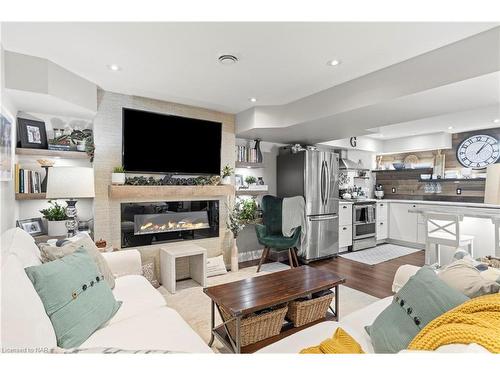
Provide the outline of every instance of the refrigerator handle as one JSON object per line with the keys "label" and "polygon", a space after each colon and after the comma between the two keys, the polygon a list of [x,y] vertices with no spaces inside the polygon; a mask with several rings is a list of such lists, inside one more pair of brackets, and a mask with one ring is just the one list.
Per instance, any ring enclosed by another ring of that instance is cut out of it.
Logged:
{"label": "refrigerator handle", "polygon": [[330,191],[331,186],[330,173],[330,169],[327,161],[325,161],[326,179],[326,192],[325,201],[325,205],[327,205],[329,201]]}
{"label": "refrigerator handle", "polygon": [[320,196],[322,205],[326,204],[325,203],[324,192],[324,182],[325,178],[324,173],[324,169],[325,167],[324,162],[323,160],[321,164],[320,183]]}

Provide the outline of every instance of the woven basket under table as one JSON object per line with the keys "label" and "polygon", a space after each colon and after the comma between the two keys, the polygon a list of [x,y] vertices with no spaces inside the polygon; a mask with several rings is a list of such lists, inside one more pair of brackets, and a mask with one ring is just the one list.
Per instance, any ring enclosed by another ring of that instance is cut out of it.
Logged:
{"label": "woven basket under table", "polygon": [[317,320],[324,318],[333,299],[334,293],[330,293],[319,297],[308,300],[290,302],[286,317],[294,323],[294,327],[299,327]]}
{"label": "woven basket under table", "polygon": [[[285,304],[268,312],[257,315],[250,315],[241,319],[240,336],[241,347],[243,347],[279,334],[281,330],[288,308],[289,307]],[[236,321],[234,320],[226,324],[232,338],[235,339]],[[228,320],[232,317],[221,307],[221,313],[224,321]]]}

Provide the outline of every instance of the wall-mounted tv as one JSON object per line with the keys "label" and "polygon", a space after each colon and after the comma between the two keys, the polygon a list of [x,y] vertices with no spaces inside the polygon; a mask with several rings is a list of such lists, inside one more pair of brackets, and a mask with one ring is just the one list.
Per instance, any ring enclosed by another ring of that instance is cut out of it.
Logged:
{"label": "wall-mounted tv", "polygon": [[162,173],[183,174],[211,174],[220,175],[222,125],[221,123],[125,108],[123,108],[122,118],[123,134],[122,164],[127,172]]}

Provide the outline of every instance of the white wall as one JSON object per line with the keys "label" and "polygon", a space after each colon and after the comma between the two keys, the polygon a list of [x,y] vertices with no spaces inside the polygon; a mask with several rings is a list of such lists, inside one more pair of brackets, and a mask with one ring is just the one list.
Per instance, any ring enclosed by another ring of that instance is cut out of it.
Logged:
{"label": "white wall", "polygon": [[[9,181],[0,181],[0,233],[2,233],[15,225],[15,218],[17,215],[17,208],[14,198],[14,180]],[[5,89],[4,51],[0,44],[0,49],[1,55],[0,59],[1,81],[0,101],[2,114],[11,120],[12,128],[12,153],[15,145],[15,118],[17,110],[6,94]]]}
{"label": "white wall", "polygon": [[441,132],[442,133],[437,133],[404,137],[402,138],[388,139],[383,141],[383,146],[382,151],[378,154],[386,154],[410,152],[424,151],[440,149],[448,149],[452,148],[452,134]]}

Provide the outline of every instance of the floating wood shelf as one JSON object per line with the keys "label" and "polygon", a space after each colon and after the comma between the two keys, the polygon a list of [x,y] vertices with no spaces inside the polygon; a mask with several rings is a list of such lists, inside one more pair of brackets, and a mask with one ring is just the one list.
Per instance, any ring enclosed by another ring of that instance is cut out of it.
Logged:
{"label": "floating wood shelf", "polygon": [[46,197],[46,193],[15,193],[15,200],[42,200],[47,199]]}
{"label": "floating wood shelf", "polygon": [[401,173],[399,172],[413,173],[411,172],[422,174],[432,174],[433,172],[433,168],[417,168],[413,169],[410,168],[406,169],[402,169],[396,170],[396,169],[376,170],[372,170],[372,172],[379,173]]}
{"label": "floating wood shelf", "polygon": [[268,190],[246,190],[242,189],[244,190],[238,190],[236,191],[236,195],[248,195],[255,196],[268,194]]}
{"label": "floating wood shelf", "polygon": [[80,159],[90,159],[86,152],[74,151],[64,151],[56,150],[40,149],[20,148],[16,148],[15,154],[22,155],[42,157],[57,158]]}
{"label": "floating wood shelf", "polygon": [[124,199],[133,198],[145,199],[156,198],[161,199],[180,196],[183,197],[204,197],[227,196],[233,195],[235,193],[235,189],[233,185],[223,185],[213,186],[209,185],[203,186],[181,186],[177,185],[173,186],[146,186],[124,185],[110,185],[108,189],[110,198],[123,200]]}
{"label": "floating wood shelf", "polygon": [[236,161],[235,166],[237,168],[248,168],[253,169],[260,168],[264,168],[264,167],[263,163],[242,162],[240,162]]}

